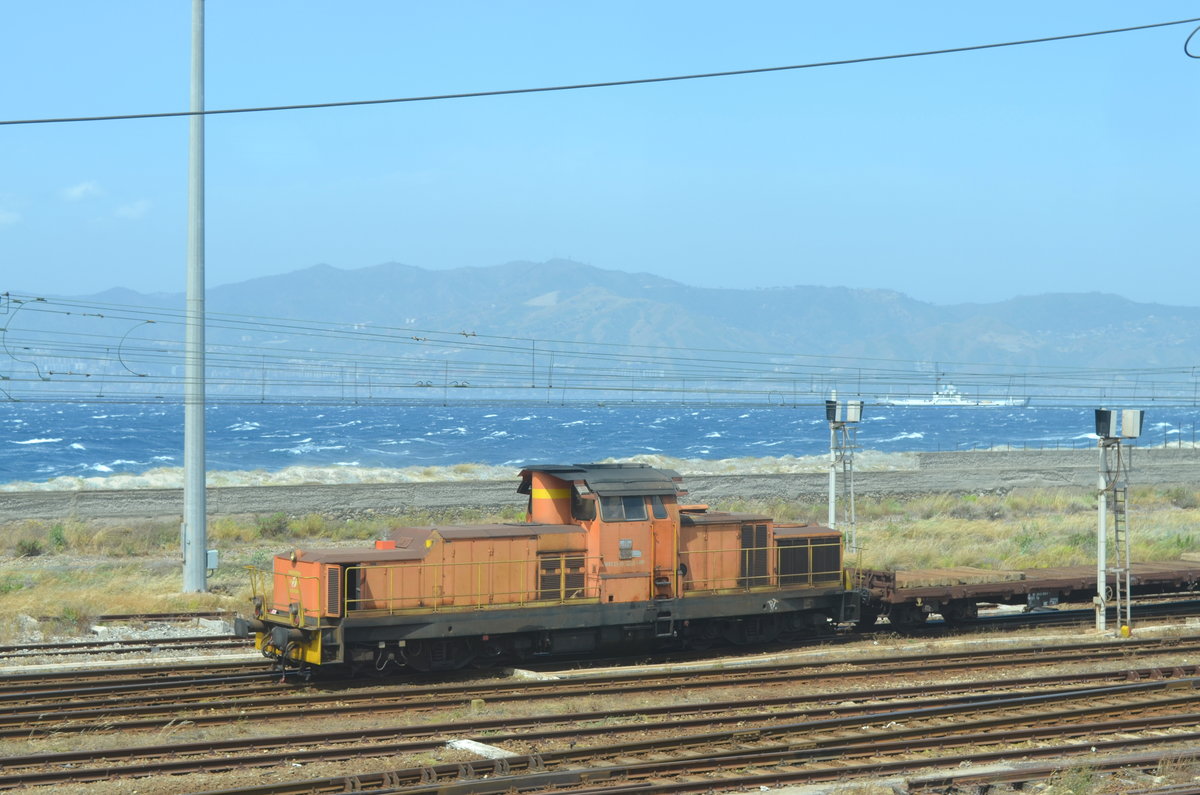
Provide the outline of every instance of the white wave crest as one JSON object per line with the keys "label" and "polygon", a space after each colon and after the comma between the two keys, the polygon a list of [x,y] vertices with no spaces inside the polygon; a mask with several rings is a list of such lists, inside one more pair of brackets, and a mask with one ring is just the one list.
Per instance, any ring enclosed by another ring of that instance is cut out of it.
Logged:
{"label": "white wave crest", "polygon": [[905,432],[893,436],[887,439],[881,440],[881,443],[900,441],[911,439],[920,439],[924,438],[925,434],[920,432]]}
{"label": "white wave crest", "polygon": [[[276,471],[256,470],[209,471],[206,480],[208,487],[219,487],[320,485],[489,480],[514,481],[525,461],[517,459],[498,465],[467,463],[444,466],[417,466],[400,468],[362,467],[351,461],[324,466],[290,466]],[[641,463],[656,467],[676,470],[685,475],[821,473],[827,471],[828,455],[767,457],[747,457],[707,460],[675,457],[647,453],[627,457],[603,459],[602,463]],[[60,476],[44,481],[17,481],[0,484],[0,492],[162,489],[183,488],[183,469],[179,467],[156,467],[141,473],[117,473],[100,476]],[[855,471],[888,471],[917,469],[917,453],[888,453],[866,450],[855,454]]]}

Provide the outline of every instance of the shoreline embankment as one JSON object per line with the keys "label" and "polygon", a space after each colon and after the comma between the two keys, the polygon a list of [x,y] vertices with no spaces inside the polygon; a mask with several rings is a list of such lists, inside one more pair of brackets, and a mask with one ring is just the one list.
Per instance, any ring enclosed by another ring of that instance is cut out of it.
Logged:
{"label": "shoreline embankment", "polygon": [[[456,509],[495,512],[506,506],[523,507],[526,498],[516,493],[514,480],[462,480],[363,484],[211,487],[206,491],[209,517],[281,513],[294,517],[316,514],[339,518],[424,512],[439,513]],[[1007,492],[1017,489],[1096,489],[1100,454],[1095,449],[934,452],[911,454],[909,468],[856,471],[855,490],[858,495],[874,497]],[[14,491],[0,493],[0,523],[27,520],[166,520],[182,517],[182,489],[127,489],[119,490]],[[703,503],[756,500],[821,503],[827,498],[828,476],[824,471],[807,473],[683,474],[689,501]],[[1129,485],[1197,487],[1200,482],[1200,450],[1189,448],[1124,448],[1130,463]]]}

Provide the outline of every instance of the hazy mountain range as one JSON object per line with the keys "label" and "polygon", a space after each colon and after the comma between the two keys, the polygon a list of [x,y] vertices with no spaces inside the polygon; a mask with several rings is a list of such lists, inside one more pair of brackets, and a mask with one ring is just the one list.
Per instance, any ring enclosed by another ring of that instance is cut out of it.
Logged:
{"label": "hazy mountain range", "polygon": [[[605,270],[565,260],[432,271],[394,263],[347,271],[324,265],[212,288],[206,296],[209,394],[229,400],[303,399],[447,399],[451,386],[471,386],[454,399],[527,398],[530,387],[560,389],[563,399],[593,400],[658,398],[716,389],[724,399],[785,402],[805,393],[812,400],[836,388],[866,397],[926,396],[949,381],[979,397],[1031,396],[1039,402],[1084,395],[1153,399],[1170,396],[1193,399],[1197,384],[1188,373],[1200,356],[1200,308],[1144,304],[1101,293],[1026,296],[995,303],[933,305],[890,290],[803,286],[767,289],[703,289],[651,275]],[[3,389],[14,399],[33,399],[52,390],[111,398],[180,394],[183,294],[145,294],[115,289],[64,303],[27,304],[4,320]],[[1171,375],[1149,374],[1150,368],[1171,368]]]}
{"label": "hazy mountain range", "polygon": [[[1200,357],[1200,308],[1139,303],[1106,293],[1031,295],[993,303],[934,305],[888,290],[806,286],[764,289],[719,289],[694,287],[652,275],[606,270],[566,260],[432,271],[395,262],[350,271],[323,265],[209,289],[206,308],[211,312],[496,335],[536,339],[912,360],[1090,367],[1192,366]],[[90,298],[121,303],[182,305],[182,296],[145,296],[118,288]]]}

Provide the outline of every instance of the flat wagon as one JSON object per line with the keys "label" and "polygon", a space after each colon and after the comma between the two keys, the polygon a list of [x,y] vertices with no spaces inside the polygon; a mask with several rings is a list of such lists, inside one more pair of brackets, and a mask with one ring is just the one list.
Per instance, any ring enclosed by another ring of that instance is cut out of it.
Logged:
{"label": "flat wagon", "polygon": [[[1031,609],[1060,603],[1089,602],[1096,593],[1096,566],[1080,566],[1014,570],[988,570],[969,567],[899,571],[865,570],[857,573],[856,580],[867,593],[862,616],[868,622],[881,615],[888,617],[890,623],[902,629],[919,626],[932,614],[940,615],[947,623],[959,623],[976,618],[979,604],[1023,605]],[[1180,560],[1155,563],[1134,563],[1131,567],[1131,591],[1134,596],[1196,590],[1200,577],[1200,562]]]}

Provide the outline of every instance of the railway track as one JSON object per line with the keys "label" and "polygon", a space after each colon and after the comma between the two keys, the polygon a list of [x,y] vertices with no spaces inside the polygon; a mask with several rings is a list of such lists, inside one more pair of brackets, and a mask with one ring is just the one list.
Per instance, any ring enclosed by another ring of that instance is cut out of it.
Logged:
{"label": "railway track", "polygon": [[[185,622],[200,619],[221,619],[230,620],[234,615],[228,611],[188,611],[186,612],[153,612],[101,614],[90,618],[94,622],[104,623],[119,622]],[[40,622],[52,622],[61,619],[53,616],[42,616],[35,619]]]}
{"label": "railway track", "polygon": [[[449,795],[498,795],[572,786],[575,793],[666,792],[703,792],[839,780],[860,776],[957,767],[966,762],[998,761],[1016,758],[1094,755],[1098,747],[1187,746],[1200,740],[1200,697],[1191,678],[1184,693],[1171,694],[1172,682],[1076,690],[1056,694],[982,699],[948,706],[887,709],[873,714],[774,724],[762,729],[734,729],[511,756],[489,761],[409,768],[224,790],[241,795],[362,791]],[[977,750],[987,746],[1014,746],[1032,738],[1042,742],[1042,747]],[[1142,714],[1099,722],[1095,718],[1117,712]],[[1168,732],[1166,736],[1128,737],[1129,732]],[[1117,734],[1122,737],[1098,741],[1099,736]],[[1070,741],[1086,734],[1086,742]],[[922,758],[900,758],[916,753]]]}
{"label": "railway track", "polygon": [[[794,660],[784,663],[656,673],[577,674],[564,679],[536,681],[500,680],[454,684],[384,686],[358,681],[327,689],[282,692],[267,685],[270,675],[231,675],[181,681],[163,680],[153,687],[140,684],[85,690],[66,688],[1,694],[0,738],[99,731],[160,729],[163,716],[187,720],[198,726],[234,722],[298,720],[337,716],[439,710],[451,704],[468,705],[477,698],[493,703],[553,700],[602,694],[610,698],[686,688],[690,692],[741,685],[755,687],[808,685],[902,677],[929,676],[1064,663],[1112,662],[1112,643],[1062,647],[1034,646],[1006,650],[1001,656],[993,649],[970,652],[897,656],[887,659]],[[1166,642],[1151,640],[1128,641],[1120,646],[1125,656],[1200,653],[1200,636]],[[1138,675],[1154,676],[1154,668],[1144,668]],[[1115,675],[1111,673],[1090,674],[1100,679]]]}
{"label": "railway track", "polygon": [[[612,721],[614,712],[596,716],[543,716],[512,722],[507,736],[485,722],[411,729],[424,739],[365,737],[361,732],[338,736],[276,738],[280,753],[270,753],[265,739],[206,745],[203,750],[218,755],[254,748],[256,753],[216,758],[179,758],[203,749],[175,744],[165,749],[134,749],[144,759],[157,755],[175,758],[115,767],[111,763],[126,758],[112,751],[104,752],[105,767],[80,769],[80,754],[7,759],[0,788],[85,781],[110,777],[227,770],[240,766],[261,766],[385,756],[431,750],[469,725],[488,743],[529,745],[571,737],[570,747],[508,756],[497,760],[409,768],[241,788],[227,791],[258,795],[311,792],[374,791],[414,793],[507,793],[606,782],[620,786],[581,790],[607,793],[635,783],[639,791],[700,792],[736,785],[808,783],[862,774],[956,766],[962,761],[1076,754],[1105,743],[1122,748],[1200,741],[1200,678],[1187,678],[1088,688],[1062,688],[1027,694],[978,693],[918,701],[895,699],[829,714],[829,706],[762,715],[758,700],[707,706],[707,714],[694,718],[546,729],[546,723]],[[760,708],[757,722],[730,711],[734,707],[742,711]],[[1128,737],[1131,732],[1161,732],[1140,739]],[[1020,745],[1019,749],[977,750],[981,747]],[[921,759],[894,759],[918,752]],[[1032,754],[1028,741],[1043,743]],[[830,695],[831,704],[847,693]],[[1070,740],[1086,735],[1084,745]],[[1096,739],[1119,734],[1122,739]]]}
{"label": "railway track", "polygon": [[0,675],[0,696],[14,692],[20,692],[32,695],[40,691],[63,690],[66,682],[82,690],[97,687],[110,686],[114,687],[129,686],[134,689],[182,675],[207,673],[225,675],[244,673],[265,674],[263,663],[256,659],[250,662],[217,660],[144,665],[135,667],[84,669],[72,667],[53,670],[42,670]]}
{"label": "railway track", "polygon": [[[263,669],[264,663],[165,665],[115,674],[74,670],[0,677],[0,740],[36,745],[38,737],[65,737],[80,733],[119,737],[122,732],[202,733],[208,727],[276,721],[329,725],[375,716],[387,722],[418,711],[433,718],[449,709],[466,710],[479,699],[487,705],[476,720],[428,724],[421,731],[398,727],[204,742],[47,754],[7,754],[0,771],[0,788],[196,772],[236,771],[242,765],[299,773],[295,766],[341,761],[342,766],[373,771],[396,766],[394,761],[362,761],[385,755],[389,758],[438,757],[448,737],[466,737],[497,744],[535,742],[551,748],[568,743],[603,743],[623,731],[672,735],[735,724],[745,733],[784,720],[812,723],[836,710],[839,716],[866,724],[882,706],[947,708],[957,699],[1001,689],[1077,691],[1136,679],[1148,684],[1185,683],[1190,691],[1200,671],[1188,664],[1155,663],[1163,655],[1192,662],[1200,650],[1200,636],[1157,640],[1144,637],[1059,647],[1047,643],[980,652],[857,658],[852,649],[841,659],[756,665],[746,660],[721,661],[730,668],[717,672],[678,670],[648,674],[560,671],[563,680],[543,682],[472,681],[430,684],[425,676],[381,687],[379,681],[331,682],[299,691],[279,688],[278,675]],[[602,697],[622,703],[640,702],[659,693],[687,693],[688,704],[671,704],[672,721],[655,730],[648,722],[649,709],[538,715],[527,719],[487,719],[487,713],[504,705]],[[964,679],[971,672],[1088,663],[1124,661],[1103,671],[1076,672],[1065,675]],[[665,772],[666,781],[632,770],[625,782],[641,791],[685,792],[688,776]],[[1061,766],[1072,751],[1065,742],[1048,763],[1028,764],[1032,781]],[[417,766],[442,792],[477,792],[458,779],[429,778],[436,766]],[[722,688],[758,690],[750,699],[702,702]],[[610,776],[604,763],[578,763],[584,781]],[[719,768],[697,775],[706,790],[722,788]],[[1193,713],[1182,711],[1171,725],[1200,725]],[[340,791],[337,783],[309,784],[304,792]],[[540,773],[573,777],[573,762]],[[974,746],[950,751],[954,767]],[[929,774],[929,788],[912,792],[940,792],[937,775]],[[871,642],[871,636],[855,635],[833,643]],[[382,791],[425,791],[406,784],[386,787]],[[764,762],[766,778],[787,765]],[[920,677],[921,683],[897,687],[888,682]],[[1123,723],[1125,734],[1150,730]],[[861,763],[864,771],[879,761],[870,756]],[[869,774],[843,765],[849,776]],[[790,687],[825,693],[787,692]],[[1089,624],[1094,613],[1078,611]],[[1109,755],[1121,749],[1099,745]],[[862,703],[866,691],[876,703]],[[935,684],[937,677],[959,680]],[[916,773],[903,773],[915,785]],[[346,786],[345,777],[328,779]],[[799,763],[811,771],[813,760]]]}
{"label": "railway track", "polygon": [[251,641],[231,635],[218,636],[209,634],[179,637],[167,637],[148,639],[121,639],[31,644],[16,646],[0,646],[0,663],[34,657],[110,654],[156,654],[169,650],[188,650],[202,648],[207,651],[222,649],[250,650],[254,648]]}
{"label": "railway track", "polygon": [[[806,726],[822,725],[833,710],[847,728],[893,713],[911,716],[916,708],[939,714],[974,710],[991,700],[1018,697],[1004,691],[1036,692],[1041,703],[1063,703],[1087,692],[1130,692],[1125,680],[1142,680],[1131,687],[1153,691],[1186,684],[1182,702],[1194,701],[1195,668],[1155,667],[1070,672],[1059,675],[928,683],[886,688],[868,679],[912,670],[946,674],[970,669],[984,654],[996,659],[995,650],[978,654],[908,656],[889,660],[859,661],[860,671],[842,660],[826,664],[826,670],[803,674],[796,665],[778,669],[779,674],[809,685],[811,691],[766,697],[760,692],[763,684],[778,692],[779,684],[765,677],[761,666],[740,679],[742,688],[751,690],[751,698],[712,702],[676,702],[662,709],[644,707],[588,713],[544,714],[524,718],[474,719],[465,722],[265,738],[118,749],[8,757],[3,764],[0,787],[96,780],[116,776],[137,776],[230,770],[240,765],[265,766],[427,752],[440,748],[448,738],[465,736],[492,743],[563,743],[593,738],[603,742],[626,730],[645,735],[657,732],[676,739],[683,730],[734,724],[742,735],[778,732],[779,721]],[[178,725],[206,726],[258,717],[235,700],[224,714],[212,714],[214,703],[196,703],[197,715],[175,704],[156,711],[158,718],[120,721],[112,710],[96,709],[88,722],[81,710],[56,715],[40,725],[41,714],[14,711],[7,738],[28,737],[34,724],[57,736],[79,731],[162,730]],[[592,677],[582,682],[537,682],[486,688],[413,687],[425,698],[396,706],[399,712],[456,708],[490,689],[487,705],[536,699],[552,701],[600,692],[620,698],[631,691],[614,689],[619,683],[643,685],[644,673],[633,683],[630,676]],[[356,709],[344,692],[337,707],[311,707],[314,694],[299,694],[296,706],[274,702],[276,715],[299,721],[330,721],[353,714],[389,714],[375,691]],[[676,693],[687,682],[692,699],[706,687],[738,687],[725,670],[681,679],[665,674],[646,684],[651,692]],[[1099,648],[1050,649],[1036,646],[1025,657],[1008,652],[1004,661],[1013,666],[1047,664],[1047,655],[1088,663],[1106,650]],[[1200,638],[1187,645],[1141,643],[1141,653],[1173,652],[1189,656]],[[872,673],[870,666],[887,669],[884,673]],[[820,685],[840,682],[838,689]]]}

